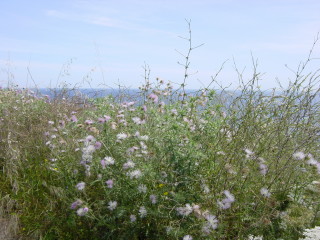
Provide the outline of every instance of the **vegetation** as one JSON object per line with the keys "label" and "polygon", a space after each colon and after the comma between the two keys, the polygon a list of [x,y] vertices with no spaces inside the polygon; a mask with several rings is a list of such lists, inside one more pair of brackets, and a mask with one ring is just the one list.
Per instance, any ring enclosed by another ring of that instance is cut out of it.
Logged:
{"label": "vegetation", "polygon": [[248,239],[249,235],[262,236],[266,239],[300,239],[303,229],[320,224],[319,209],[320,178],[319,125],[320,106],[319,102],[318,73],[304,74],[305,65],[301,65],[297,72],[295,80],[285,89],[262,92],[258,86],[259,75],[255,71],[252,79],[234,92],[206,88],[192,93],[186,93],[184,84],[178,91],[173,89],[172,85],[159,79],[152,85],[146,76],[146,84],[140,88],[140,95],[134,101],[126,101],[110,96],[92,99],[85,102],[73,97],[57,96],[53,99],[38,95],[28,90],[10,88],[0,89],[0,216],[10,219],[22,239],[220,239]]}

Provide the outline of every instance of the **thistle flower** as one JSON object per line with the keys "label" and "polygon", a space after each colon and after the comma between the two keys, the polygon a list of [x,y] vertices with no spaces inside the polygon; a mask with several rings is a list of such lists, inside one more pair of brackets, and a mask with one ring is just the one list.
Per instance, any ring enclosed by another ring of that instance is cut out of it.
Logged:
{"label": "thistle flower", "polygon": [[101,142],[97,141],[94,145],[95,149],[100,149],[102,145]]}
{"label": "thistle flower", "polygon": [[268,197],[267,198],[271,196],[271,194],[267,188],[261,188],[260,192],[262,196],[263,195],[264,197]]}
{"label": "thistle flower", "polygon": [[147,110],[147,109],[146,105],[144,105],[143,104],[142,109],[145,113]]}
{"label": "thistle flower", "polygon": [[303,160],[306,156],[303,152],[299,151],[300,152],[297,152],[292,155],[295,160]]}
{"label": "thistle flower", "polygon": [[136,131],[134,135],[134,137],[140,137],[140,132],[138,131]]}
{"label": "thistle flower", "polygon": [[230,208],[231,206],[231,202],[232,204],[235,200],[234,195],[231,194],[229,190],[225,190],[224,193],[226,195],[226,199],[225,197],[222,201],[217,201],[218,204],[220,208],[225,210],[226,209]]}
{"label": "thistle flower", "polygon": [[83,153],[83,154],[87,154],[91,155],[96,149],[93,145],[88,145],[88,146],[82,149]]}
{"label": "thistle flower", "polygon": [[117,202],[115,201],[110,201],[108,204],[108,209],[112,211],[115,209],[116,209],[117,205]]}
{"label": "thistle flower", "polygon": [[87,207],[83,207],[85,208],[80,208],[77,210],[77,214],[78,216],[82,216],[86,215],[89,210]]}
{"label": "thistle flower", "polygon": [[232,202],[236,201],[235,200],[234,195],[231,194],[229,190],[225,190],[224,193],[229,201]]}
{"label": "thistle flower", "polygon": [[99,117],[98,120],[99,123],[105,123],[106,121],[106,119],[104,118]]}
{"label": "thistle flower", "polygon": [[113,183],[114,183],[112,179],[110,179],[106,181],[107,187],[109,188],[113,188]]}
{"label": "thistle flower", "polygon": [[312,155],[311,154],[307,157],[309,157],[309,160],[306,162],[310,165],[317,165],[318,163],[318,161],[314,159]]}
{"label": "thistle flower", "polygon": [[122,140],[126,139],[128,136],[128,135],[124,133],[120,133],[118,134],[117,135],[117,140],[121,141]]}
{"label": "thistle flower", "polygon": [[146,185],[142,184],[141,183],[138,187],[138,192],[142,193],[146,193],[147,192],[147,188]]}
{"label": "thistle flower", "polygon": [[139,215],[142,219],[143,218],[147,215],[147,211],[145,207],[143,206],[142,205],[139,209]]}
{"label": "thistle flower", "polygon": [[105,167],[109,165],[113,165],[115,162],[115,160],[111,157],[108,156],[103,159],[101,161],[102,168],[105,169]]}
{"label": "thistle flower", "polygon": [[62,129],[63,128],[65,127],[65,121],[63,120],[59,120],[59,125]]}
{"label": "thistle flower", "polygon": [[171,112],[173,115],[177,115],[178,113],[176,109],[172,109]]}
{"label": "thistle flower", "polygon": [[190,204],[186,204],[185,207],[180,207],[176,208],[177,211],[179,215],[186,216],[190,215],[192,213],[193,209],[191,205]]}
{"label": "thistle flower", "polygon": [[86,152],[82,154],[82,161],[79,163],[82,165],[86,165],[86,164],[91,162],[93,157],[91,157],[93,156],[89,153]]}
{"label": "thistle flower", "polygon": [[138,117],[133,117],[132,120],[135,124],[140,125],[144,124],[145,122],[145,120],[142,120]]}
{"label": "thistle flower", "polygon": [[157,199],[156,195],[152,195],[154,194],[150,195],[150,199],[152,204],[156,204],[157,203]]}
{"label": "thistle flower", "polygon": [[108,121],[112,118],[110,116],[106,115],[104,115],[105,121]]}
{"label": "thistle flower", "polygon": [[209,214],[205,216],[205,218],[207,221],[207,225],[214,230],[216,229],[218,225],[218,221],[216,217],[216,216]]}
{"label": "thistle flower", "polygon": [[129,179],[134,179],[135,178],[136,179],[142,176],[142,174],[140,170],[138,169],[133,171],[132,171],[126,174],[131,178]]}
{"label": "thistle flower", "polygon": [[260,170],[260,172],[262,175],[266,175],[268,171],[268,167],[264,164],[262,162],[259,166]]}
{"label": "thistle flower", "polygon": [[125,170],[130,168],[134,168],[135,164],[132,160],[128,160],[127,162],[123,164],[123,169]]}
{"label": "thistle flower", "polygon": [[87,120],[85,120],[85,124],[88,125],[90,125],[94,123],[94,121],[89,119]]}
{"label": "thistle flower", "polygon": [[158,96],[156,94],[152,93],[147,97],[152,100],[153,100],[154,103],[157,103],[158,101]]}
{"label": "thistle flower", "polygon": [[85,182],[79,182],[76,186],[77,189],[81,191],[84,190],[85,186]]}
{"label": "thistle flower", "polygon": [[90,142],[94,142],[95,140],[95,139],[92,135],[88,135],[85,139],[85,141],[89,143]]}
{"label": "thistle flower", "polygon": [[71,204],[70,209],[75,209],[83,203],[82,201],[78,199],[79,200],[77,200]]}
{"label": "thistle flower", "polygon": [[127,149],[127,154],[130,155],[135,152],[135,151],[139,149],[139,147],[134,146],[132,147]]}
{"label": "thistle flower", "polygon": [[134,215],[130,215],[130,220],[131,222],[135,222],[136,220],[136,216]]}
{"label": "thistle flower", "polygon": [[191,235],[185,235],[183,238],[183,240],[192,240],[193,239]]}

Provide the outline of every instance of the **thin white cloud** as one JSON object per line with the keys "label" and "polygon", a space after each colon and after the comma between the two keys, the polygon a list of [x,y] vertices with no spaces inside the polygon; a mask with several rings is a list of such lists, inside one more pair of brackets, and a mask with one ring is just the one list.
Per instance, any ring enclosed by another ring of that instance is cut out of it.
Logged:
{"label": "thin white cloud", "polygon": [[87,23],[91,24],[104,26],[109,27],[121,27],[122,24],[119,23],[119,20],[114,19],[105,17],[93,16],[86,14],[76,14],[68,12],[69,13],[55,10],[47,10],[46,13],[47,16],[62,19],[71,21]]}
{"label": "thin white cloud", "polygon": [[85,22],[91,23],[97,25],[105,26],[110,27],[121,27],[121,24],[117,23],[118,22],[114,19],[103,17],[92,17],[94,18],[90,18]]}
{"label": "thin white cloud", "polygon": [[64,13],[60,11],[52,10],[47,10],[46,13],[47,16],[49,16],[63,19],[68,17],[67,16],[65,13]]}
{"label": "thin white cloud", "polygon": [[150,33],[159,33],[168,35],[176,37],[178,35],[171,32],[158,29],[154,28],[145,27],[138,23],[134,22],[134,20],[131,21],[118,18],[106,17],[102,15],[95,13],[82,13],[84,14],[76,13],[66,12],[54,10],[47,10],[46,13],[47,16],[66,20],[71,21],[78,22],[106,27],[112,28],[116,28]]}

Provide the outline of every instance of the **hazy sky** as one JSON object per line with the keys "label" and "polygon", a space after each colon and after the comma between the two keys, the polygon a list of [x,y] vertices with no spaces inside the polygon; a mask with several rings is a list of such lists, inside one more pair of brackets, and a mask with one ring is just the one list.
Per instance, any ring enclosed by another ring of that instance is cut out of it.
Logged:
{"label": "hazy sky", "polygon": [[[119,84],[127,87],[136,88],[144,82],[144,64],[149,65],[151,72],[150,78],[153,82],[156,76],[166,81],[182,83],[185,69],[176,62],[185,60],[176,50],[186,54],[188,50],[188,42],[180,38],[189,36],[186,19],[191,19],[192,39],[194,46],[204,43],[203,46],[191,52],[190,72],[197,72],[187,80],[188,87],[193,89],[208,85],[213,75],[217,72],[224,61],[228,60],[216,81],[226,86],[231,84],[234,89],[238,84],[238,78],[235,70],[234,61],[246,80],[250,78],[253,69],[251,54],[258,60],[258,71],[264,74],[260,84],[265,90],[277,86],[276,77],[285,85],[295,76],[284,64],[295,70],[300,62],[306,59],[316,36],[320,29],[320,0],[170,0],[126,0],[49,0],[0,0],[0,86],[6,86],[8,81],[13,81],[21,87],[34,87],[34,82],[40,87],[56,87],[58,83],[65,82],[71,85],[78,84],[83,87],[87,87],[89,81],[92,87],[100,87],[104,86],[115,87]],[[320,67],[320,60],[314,60],[305,73]],[[314,52],[314,57],[320,57],[320,41]]]}

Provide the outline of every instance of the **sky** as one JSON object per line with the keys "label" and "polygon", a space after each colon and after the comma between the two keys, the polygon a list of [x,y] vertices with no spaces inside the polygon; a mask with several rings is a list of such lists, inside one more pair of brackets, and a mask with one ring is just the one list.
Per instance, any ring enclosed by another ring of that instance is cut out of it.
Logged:
{"label": "sky", "polygon": [[[211,87],[221,86],[236,89],[239,85],[238,72],[242,74],[243,81],[247,81],[252,77],[254,66],[253,62],[257,62],[257,71],[261,73],[259,85],[263,89],[277,88],[280,84],[285,86],[296,77],[294,73],[298,68],[299,64],[307,59],[310,50],[320,29],[320,0],[167,0],[54,0],[1,0],[0,5],[0,86],[5,87],[9,84],[15,84],[21,87],[32,88],[57,87],[65,85],[72,87],[115,88],[119,86],[129,88],[137,88],[145,82],[145,68],[150,70],[149,80],[154,83],[156,78],[172,82],[174,87],[178,87],[184,80],[184,66],[178,63],[185,63],[184,56],[188,53],[189,43],[185,38],[189,37],[187,21],[191,21],[191,42],[193,47],[203,45],[192,50],[190,54],[189,76],[186,82],[188,89],[197,89],[208,86],[223,64],[222,70]],[[320,68],[320,41],[315,46],[311,61],[305,70],[305,74]]]}

